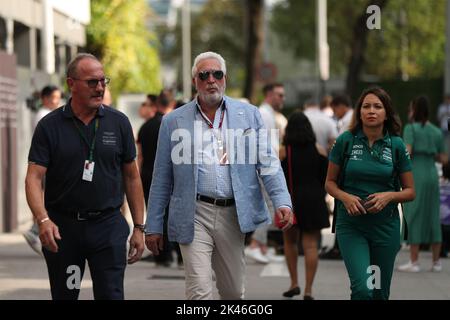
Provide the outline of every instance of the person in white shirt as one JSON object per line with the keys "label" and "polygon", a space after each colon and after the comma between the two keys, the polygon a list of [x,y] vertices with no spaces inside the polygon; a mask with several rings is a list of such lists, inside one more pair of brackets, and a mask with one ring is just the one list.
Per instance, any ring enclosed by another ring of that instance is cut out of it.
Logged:
{"label": "person in white shirt", "polygon": [[[278,130],[279,141],[272,141],[272,146],[278,155],[280,151],[280,144],[282,140],[287,123],[287,119],[281,112],[284,104],[285,94],[284,86],[280,83],[272,83],[264,86],[263,88],[264,100],[259,109],[262,119],[267,130]],[[252,235],[249,246],[245,250],[245,255],[257,263],[266,264],[272,261],[285,260],[282,256],[278,257],[268,250],[267,242],[269,225],[263,225],[258,228],[255,231]],[[272,217],[275,211],[272,203],[265,189],[262,187],[264,198]]]}
{"label": "person in white shirt", "polygon": [[44,87],[41,91],[41,97],[42,105],[36,114],[34,118],[33,125],[33,131],[39,121],[46,115],[58,107],[61,101],[61,91],[57,86],[49,85]]}
{"label": "person in white shirt", "polygon": [[[283,120],[278,118],[283,118],[287,124],[287,120],[281,113],[284,104],[285,94],[284,86],[280,83],[267,84],[263,89],[264,99],[262,104],[260,105],[259,110],[264,123],[267,130],[276,129],[281,129],[279,127]],[[275,145],[274,147],[278,152],[279,145]]]}
{"label": "person in white shirt", "polygon": [[[334,115],[336,122],[338,134],[339,135],[348,130],[353,116],[353,110],[351,104],[350,98],[346,95],[337,95],[331,100],[330,104],[333,109]],[[323,252],[320,256],[321,259],[339,260],[341,257],[340,251],[338,243],[335,238],[332,248],[328,250]],[[334,205],[334,200],[331,196],[327,195],[327,204],[331,212]]]}
{"label": "person in white shirt", "polygon": [[331,106],[332,96],[328,95],[325,95],[322,99],[320,103],[320,110],[324,113],[329,117],[332,118],[334,117],[334,113],[332,108]]}
{"label": "person in white shirt", "polygon": [[338,95],[333,98],[331,102],[331,106],[333,109],[335,117],[337,121],[337,130],[339,135],[348,130],[350,124],[353,116],[353,111],[349,97],[345,95]]}
{"label": "person in white shirt", "polygon": [[319,105],[312,99],[305,102],[304,107],[304,113],[308,118],[311,123],[314,132],[316,137],[317,143],[328,152],[333,144],[338,135],[336,126],[334,122],[331,118],[321,111]]}
{"label": "person in white shirt", "polygon": [[[40,95],[42,106],[35,115],[33,121],[33,130],[35,129],[39,121],[48,114],[59,106],[61,101],[61,92],[59,88],[53,85],[46,85],[41,91]],[[41,242],[39,238],[39,229],[36,221],[34,221],[32,227],[23,234],[23,235],[27,242],[33,250],[37,253],[42,256],[42,247]]]}

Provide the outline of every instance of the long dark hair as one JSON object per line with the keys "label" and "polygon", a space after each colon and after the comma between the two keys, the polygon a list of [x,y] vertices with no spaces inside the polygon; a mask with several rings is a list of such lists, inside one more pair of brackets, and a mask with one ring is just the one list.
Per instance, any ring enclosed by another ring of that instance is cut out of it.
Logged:
{"label": "long dark hair", "polygon": [[298,145],[302,146],[310,143],[314,144],[316,142],[316,138],[310,122],[302,111],[296,111],[289,117],[283,141],[284,146],[291,145]]}
{"label": "long dark hair", "polygon": [[422,95],[423,96],[419,96],[412,100],[411,104],[412,110],[412,120],[415,122],[419,122],[424,126],[428,120],[429,108],[429,101],[427,97]]}
{"label": "long dark hair", "polygon": [[386,119],[384,125],[384,130],[387,130],[391,135],[395,135],[399,136],[401,132],[401,122],[393,107],[391,99],[387,92],[380,87],[376,86],[364,90],[357,102],[350,127],[350,131],[355,135],[362,127],[361,114],[361,110],[362,104],[364,100],[367,95],[372,94],[378,97],[382,103],[385,109],[386,113]]}

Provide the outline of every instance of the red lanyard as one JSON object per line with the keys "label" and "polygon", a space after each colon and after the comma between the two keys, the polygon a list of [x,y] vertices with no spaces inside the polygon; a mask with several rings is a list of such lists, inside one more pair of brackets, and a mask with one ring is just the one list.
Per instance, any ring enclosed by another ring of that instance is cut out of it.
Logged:
{"label": "red lanyard", "polygon": [[[200,113],[200,114],[207,124],[211,130],[212,128],[213,130],[213,124],[204,114],[200,107],[201,106],[198,106]],[[220,120],[219,122],[219,126],[218,129],[221,129],[223,123],[225,110],[225,107],[222,103],[221,110],[222,108]]]}

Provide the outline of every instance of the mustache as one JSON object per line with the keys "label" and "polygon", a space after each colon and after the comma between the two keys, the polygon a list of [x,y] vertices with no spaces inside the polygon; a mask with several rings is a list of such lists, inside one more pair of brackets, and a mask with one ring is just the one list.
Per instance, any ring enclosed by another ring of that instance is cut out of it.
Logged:
{"label": "mustache", "polygon": [[104,92],[99,93],[91,96],[95,98],[97,97],[99,97],[103,98],[104,94]]}

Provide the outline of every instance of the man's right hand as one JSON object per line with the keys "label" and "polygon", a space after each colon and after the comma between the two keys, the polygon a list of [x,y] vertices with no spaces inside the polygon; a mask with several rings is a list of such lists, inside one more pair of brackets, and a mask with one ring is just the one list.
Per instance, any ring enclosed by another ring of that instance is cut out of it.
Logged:
{"label": "man's right hand", "polygon": [[162,251],[163,249],[164,242],[163,238],[161,234],[150,234],[145,236],[145,240],[146,246],[152,253],[154,255],[159,255],[159,251]]}
{"label": "man's right hand", "polygon": [[46,248],[48,250],[55,253],[58,252],[58,246],[55,240],[61,240],[61,236],[60,236],[58,227],[50,220],[47,220],[39,225],[39,237],[41,241],[42,246]]}

